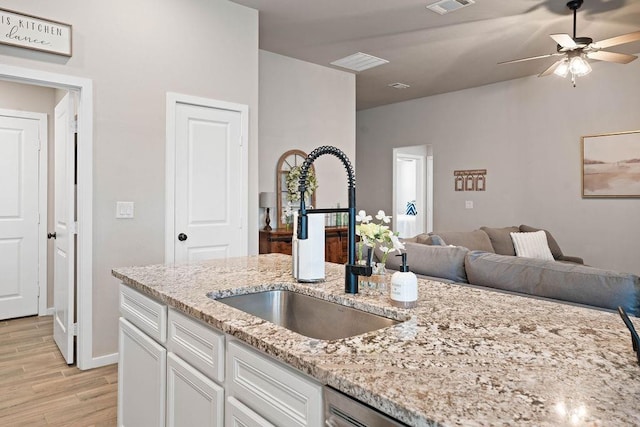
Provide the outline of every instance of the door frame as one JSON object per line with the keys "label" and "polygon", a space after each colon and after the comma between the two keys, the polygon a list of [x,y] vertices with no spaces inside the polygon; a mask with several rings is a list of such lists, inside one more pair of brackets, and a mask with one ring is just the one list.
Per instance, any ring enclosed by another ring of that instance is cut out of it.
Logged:
{"label": "door frame", "polygon": [[48,166],[48,119],[46,113],[42,113],[8,109],[0,109],[0,115],[34,120],[38,121],[39,142],[38,165],[38,213],[39,217],[38,228],[38,240],[37,244],[38,252],[38,282],[39,286],[38,305],[38,315],[41,316],[51,314],[48,310],[47,303],[47,239],[43,237],[47,235],[47,215],[48,211],[47,200]]}
{"label": "door frame", "polygon": [[[166,101],[166,134],[165,181],[165,264],[171,264],[175,263],[175,188],[176,158],[175,154],[176,148],[176,125],[175,121],[177,104],[186,104],[233,111],[240,113],[241,143],[244,147],[244,157],[243,168],[247,169],[248,135],[248,117],[249,109],[248,105],[229,102],[171,92],[167,92]],[[243,229],[248,240],[248,213],[243,220]],[[247,176],[249,170],[245,170],[242,176]]]}
{"label": "door frame", "polygon": [[[83,370],[114,363],[114,355],[93,358],[93,320],[92,311],[93,283],[92,279],[93,271],[92,259],[93,255],[93,155],[93,83],[91,79],[54,73],[38,70],[0,64],[0,79],[10,81],[73,91],[78,94],[78,119],[77,123],[78,131],[77,167],[78,173],[77,200],[77,220],[78,226],[76,271],[77,269],[77,367]],[[40,221],[46,225],[46,217]]]}
{"label": "door frame", "polygon": [[[397,177],[397,160],[402,157],[407,158],[412,158],[420,161],[422,168],[422,177],[420,178],[423,182],[423,190],[422,195],[424,206],[423,208],[425,213],[424,222],[424,232],[428,233],[433,231],[433,162],[432,147],[429,145],[417,146],[397,147],[393,149],[392,164],[392,226],[394,230],[397,229],[395,212]],[[415,154],[413,149],[419,147],[424,147],[424,154]]]}

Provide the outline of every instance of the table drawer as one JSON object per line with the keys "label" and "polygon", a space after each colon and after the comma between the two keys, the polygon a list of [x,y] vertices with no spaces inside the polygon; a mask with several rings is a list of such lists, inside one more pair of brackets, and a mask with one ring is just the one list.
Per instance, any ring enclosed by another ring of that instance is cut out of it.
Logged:
{"label": "table drawer", "polygon": [[120,288],[120,314],[152,338],[161,343],[165,343],[167,336],[167,306],[121,283]]}
{"label": "table drawer", "polygon": [[209,326],[170,307],[168,317],[168,327],[167,348],[204,374],[208,377],[220,383],[224,382],[224,334],[214,330]]}

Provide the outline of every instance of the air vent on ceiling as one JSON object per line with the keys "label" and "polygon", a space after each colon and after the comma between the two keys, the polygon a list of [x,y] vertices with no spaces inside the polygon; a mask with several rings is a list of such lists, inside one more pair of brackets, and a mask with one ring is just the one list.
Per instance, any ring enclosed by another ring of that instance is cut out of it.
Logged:
{"label": "air vent on ceiling", "polygon": [[370,55],[360,52],[357,53],[338,60],[331,62],[331,65],[333,65],[344,68],[354,71],[358,72],[388,63],[389,61]]}
{"label": "air vent on ceiling", "polygon": [[397,89],[405,89],[410,87],[410,85],[399,82],[395,82],[388,85],[390,87]]}
{"label": "air vent on ceiling", "polygon": [[441,15],[445,15],[446,14],[470,5],[476,2],[473,0],[441,0],[427,6],[428,9]]}

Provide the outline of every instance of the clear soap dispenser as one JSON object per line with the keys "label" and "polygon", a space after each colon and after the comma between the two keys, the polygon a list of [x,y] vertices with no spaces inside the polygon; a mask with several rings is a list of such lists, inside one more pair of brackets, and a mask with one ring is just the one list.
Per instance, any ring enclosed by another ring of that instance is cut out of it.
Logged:
{"label": "clear soap dispenser", "polygon": [[402,256],[402,263],[400,271],[396,272],[392,275],[391,282],[390,298],[393,306],[404,308],[413,308],[417,306],[418,293],[417,292],[417,278],[415,274],[409,271],[409,267],[406,263],[406,252],[396,256]]}

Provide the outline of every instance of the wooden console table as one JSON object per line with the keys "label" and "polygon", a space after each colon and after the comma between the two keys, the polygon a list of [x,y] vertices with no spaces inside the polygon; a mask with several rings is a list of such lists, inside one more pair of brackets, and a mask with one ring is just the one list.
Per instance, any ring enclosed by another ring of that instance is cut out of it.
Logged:
{"label": "wooden console table", "polygon": [[[347,246],[348,238],[347,227],[325,227],[325,261],[343,264],[347,262]],[[292,254],[292,230],[278,229],[269,231],[260,230],[259,235],[259,254],[273,253]]]}

